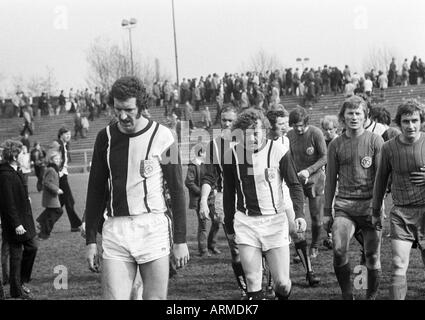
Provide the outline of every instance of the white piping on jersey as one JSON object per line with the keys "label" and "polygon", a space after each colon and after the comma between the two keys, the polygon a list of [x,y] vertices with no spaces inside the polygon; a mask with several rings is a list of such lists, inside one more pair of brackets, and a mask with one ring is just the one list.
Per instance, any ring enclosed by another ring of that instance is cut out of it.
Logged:
{"label": "white piping on jersey", "polygon": [[237,155],[235,149],[235,147],[232,147],[232,151],[235,158],[236,171],[237,171],[238,178],[241,190],[241,195],[242,193],[243,199],[244,207],[246,211],[245,214],[249,215],[248,214],[248,210],[246,204],[246,197],[244,193],[241,176],[240,174],[239,167],[239,163]]}
{"label": "white piping on jersey", "polygon": [[110,202],[111,212],[111,216],[114,216],[113,207],[113,192],[112,173],[110,163],[110,157],[111,139],[110,127],[109,124],[106,128],[106,130],[108,138],[107,157],[107,161],[109,172],[109,178],[110,196]]}
{"label": "white piping on jersey", "polygon": [[216,139],[213,139],[213,143],[216,153],[217,158],[217,162],[220,168],[221,172],[223,172],[223,170],[221,162],[221,155],[220,157],[218,146],[216,142]]}

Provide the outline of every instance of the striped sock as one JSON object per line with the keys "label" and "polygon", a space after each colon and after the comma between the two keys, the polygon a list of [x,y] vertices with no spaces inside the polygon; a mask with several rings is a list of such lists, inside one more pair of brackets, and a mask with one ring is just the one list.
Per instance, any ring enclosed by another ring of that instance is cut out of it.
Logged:
{"label": "striped sock", "polygon": [[390,299],[393,300],[404,300],[407,292],[407,285],[406,276],[404,275],[393,275],[392,278],[392,283],[390,289]]}

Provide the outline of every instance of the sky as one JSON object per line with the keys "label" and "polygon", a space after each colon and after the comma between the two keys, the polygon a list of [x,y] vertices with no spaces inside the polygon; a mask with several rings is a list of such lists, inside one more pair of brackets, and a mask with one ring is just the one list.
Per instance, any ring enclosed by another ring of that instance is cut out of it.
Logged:
{"label": "sky", "polygon": [[[369,1],[355,0],[174,0],[178,56],[179,78],[192,78],[213,73],[240,72],[248,68],[253,58],[261,51],[277,58],[283,67],[297,67],[296,58],[309,58],[308,66],[316,68],[325,64],[343,67],[346,63],[354,70],[362,71],[365,57],[378,48],[387,48],[396,58],[400,66],[404,58],[411,60],[414,55],[425,57],[425,20],[423,16],[425,0],[375,0]],[[138,23],[132,30],[133,52],[138,53],[136,58],[153,63],[158,58],[162,72],[170,76],[171,80],[176,81],[172,11],[171,0],[0,0],[0,91],[5,91],[18,76],[25,80],[38,75],[45,76],[48,68],[52,70],[60,88],[85,88],[88,76],[87,51],[91,44],[101,39],[127,47],[129,40],[129,31],[121,27],[122,19],[136,18]]]}

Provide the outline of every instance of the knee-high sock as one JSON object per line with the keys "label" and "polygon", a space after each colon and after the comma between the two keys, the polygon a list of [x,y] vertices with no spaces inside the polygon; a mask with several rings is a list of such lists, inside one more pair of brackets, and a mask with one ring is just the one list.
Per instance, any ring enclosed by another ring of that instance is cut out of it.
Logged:
{"label": "knee-high sock", "polygon": [[318,248],[320,240],[320,236],[322,229],[322,225],[313,225],[311,229],[312,229],[312,240],[311,247],[314,248]]}
{"label": "knee-high sock", "polygon": [[404,275],[393,275],[392,278],[392,283],[390,289],[390,299],[393,300],[404,300],[407,292],[407,285],[406,276]]}
{"label": "knee-high sock", "polygon": [[372,270],[368,268],[368,276],[367,281],[368,285],[367,292],[367,299],[375,299],[379,287],[381,276],[381,269]]}
{"label": "knee-high sock", "polygon": [[272,287],[272,282],[273,284],[272,277],[270,270],[268,270],[267,275],[267,285],[268,287]]}
{"label": "knee-high sock", "polygon": [[232,267],[239,287],[246,292],[247,290],[246,280],[244,272],[242,266],[241,262],[232,262]]}
{"label": "knee-high sock", "polygon": [[297,254],[300,258],[303,265],[307,273],[312,271],[312,268],[310,258],[307,252],[307,242],[306,240],[302,240],[302,241],[295,243],[295,249]]}
{"label": "knee-high sock", "polygon": [[339,284],[341,289],[342,295],[344,300],[351,300],[353,295],[352,296],[352,291],[351,274],[350,264],[348,263],[340,267],[334,266],[335,273]]}

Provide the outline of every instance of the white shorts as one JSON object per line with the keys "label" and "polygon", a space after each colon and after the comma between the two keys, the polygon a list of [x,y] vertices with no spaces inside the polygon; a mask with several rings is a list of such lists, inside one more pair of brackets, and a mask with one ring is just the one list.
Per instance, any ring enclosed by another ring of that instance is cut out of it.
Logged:
{"label": "white shorts", "polygon": [[170,240],[171,220],[164,214],[147,213],[135,216],[113,217],[108,217],[103,226],[102,235],[103,259],[109,259],[130,262],[135,262],[138,264],[146,263],[163,257],[169,255],[170,251]]}
{"label": "white shorts", "polygon": [[288,221],[285,213],[263,216],[248,216],[238,211],[236,211],[234,219],[234,226],[236,238],[236,243],[240,245],[247,245],[259,248],[263,251],[267,251],[271,249],[285,246],[290,244],[288,228]]}

